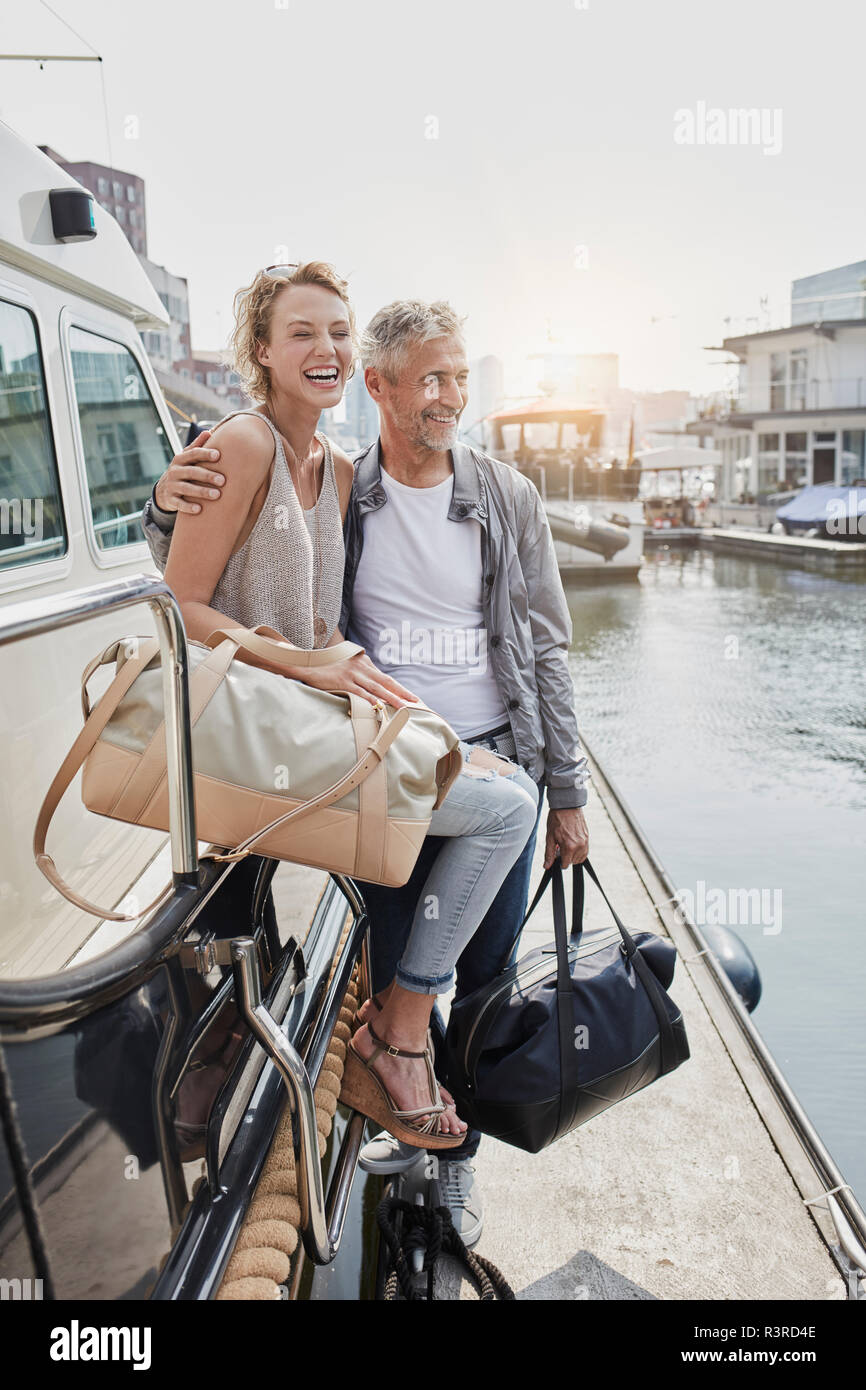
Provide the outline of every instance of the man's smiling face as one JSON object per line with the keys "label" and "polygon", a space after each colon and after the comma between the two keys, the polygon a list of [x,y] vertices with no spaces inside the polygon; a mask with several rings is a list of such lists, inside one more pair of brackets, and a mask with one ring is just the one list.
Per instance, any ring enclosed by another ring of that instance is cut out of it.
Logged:
{"label": "man's smiling face", "polygon": [[459,335],[447,335],[413,345],[395,383],[379,376],[382,392],[379,403],[391,426],[402,434],[411,445],[437,452],[447,451],[456,443],[458,421],[467,403],[469,370],[465,344]]}

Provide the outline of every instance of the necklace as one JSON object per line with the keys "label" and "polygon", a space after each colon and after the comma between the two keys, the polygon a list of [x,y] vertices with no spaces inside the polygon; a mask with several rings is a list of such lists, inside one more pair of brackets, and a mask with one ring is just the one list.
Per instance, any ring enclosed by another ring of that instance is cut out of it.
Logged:
{"label": "necklace", "polygon": [[[315,540],[314,545],[316,574],[313,601],[313,618],[314,648],[320,646],[323,638],[327,635],[327,622],[319,613],[322,572],[322,554],[320,538],[319,503],[320,498],[318,492],[311,508],[304,509],[300,485],[300,462],[289,444],[287,453],[284,440],[284,454],[288,472],[302,512],[306,510],[313,510],[315,519]],[[324,492],[328,453],[327,445],[323,443],[323,469],[322,492]],[[298,480],[294,479],[289,461],[289,453],[293,456],[298,466]],[[282,440],[282,435],[268,411],[268,417]],[[314,435],[311,456],[314,462],[314,446],[317,436]],[[313,482],[314,489],[316,484],[314,463]],[[306,519],[302,517],[303,523],[306,529]]]}
{"label": "necklace", "polygon": [[318,497],[314,505],[316,538],[315,545],[317,568],[316,586],[313,610],[314,644],[318,647],[327,633],[327,624],[324,618],[318,613],[321,583],[322,559],[320,537]]}

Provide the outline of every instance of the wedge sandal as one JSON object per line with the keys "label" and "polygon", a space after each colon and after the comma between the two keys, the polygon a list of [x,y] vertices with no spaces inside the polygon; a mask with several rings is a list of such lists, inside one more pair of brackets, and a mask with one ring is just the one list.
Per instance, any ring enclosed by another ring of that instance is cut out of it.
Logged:
{"label": "wedge sandal", "polygon": [[[447,1108],[441,1097],[433,1069],[432,1051],[429,1044],[422,1053],[396,1047],[378,1036],[369,1022],[367,1027],[374,1044],[373,1051],[368,1059],[361,1058],[352,1039],[348,1042],[340,1101],[371,1119],[410,1146],[427,1149],[454,1149],[465,1142],[466,1133],[442,1134],[438,1132],[440,1118]],[[425,1060],[432,1103],[409,1110],[398,1109],[384,1083],[374,1068],[375,1061],[382,1055]],[[423,1116],[429,1117],[422,1123]]]}

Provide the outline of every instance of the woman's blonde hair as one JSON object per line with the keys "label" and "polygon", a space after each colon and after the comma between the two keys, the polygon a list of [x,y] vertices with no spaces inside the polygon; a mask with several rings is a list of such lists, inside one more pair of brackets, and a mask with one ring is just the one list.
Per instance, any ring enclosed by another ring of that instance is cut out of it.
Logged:
{"label": "woman's blonde hair", "polygon": [[[263,271],[258,272],[251,284],[238,290],[234,297],[235,327],[231,337],[232,366],[239,376],[243,390],[256,402],[265,402],[270,392],[270,374],[268,368],[259,362],[256,351],[258,343],[268,343],[274,306],[277,297],[287,285],[318,285],[337,294],[346,306],[353,347],[356,340],[356,325],[354,312],[348,293],[347,283],[329,263],[312,261],[284,270],[279,276]],[[353,362],[349,375],[355,370]]]}

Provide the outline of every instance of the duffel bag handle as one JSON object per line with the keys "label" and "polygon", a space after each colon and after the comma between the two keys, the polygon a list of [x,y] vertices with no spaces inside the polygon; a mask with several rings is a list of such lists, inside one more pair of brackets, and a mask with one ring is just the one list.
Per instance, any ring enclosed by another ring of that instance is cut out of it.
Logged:
{"label": "duffel bag handle", "polygon": [[[588,859],[573,866],[572,875],[572,921],[570,931],[565,921],[564,898],[562,930],[574,945],[578,943],[583,930],[583,919],[585,900],[584,869],[598,888],[613,917],[622,937],[629,959],[633,956],[636,949],[635,943],[607,896],[591,864]],[[557,874],[562,884],[561,862],[558,856],[544,873],[531,903],[503,961],[505,967],[519,941],[524,927]],[[554,900],[554,917],[556,914],[556,900]]]}
{"label": "duffel bag handle", "polygon": [[661,1075],[674,1068],[677,1051],[673,1030],[665,1002],[666,997],[650,966],[638,950],[636,943],[611,904],[589,860],[573,866],[572,928],[569,935],[566,921],[563,871],[558,856],[549,870],[553,885],[553,913],[557,959],[557,993],[562,1089],[560,1099],[560,1126],[570,1088],[576,1088],[578,1081],[578,1067],[573,1035],[572,981],[568,951],[569,944],[578,942],[582,933],[585,892],[584,870],[597,886],[619,929],[626,957],[644,988],[658,1024]]}
{"label": "duffel bag handle", "polygon": [[296,647],[267,626],[252,628],[226,626],[216,629],[207,636],[206,645],[214,648],[227,639],[235,643],[237,647],[271,664],[285,668],[310,668],[335,664],[365,652],[362,646],[345,640],[328,647],[308,650]]}

